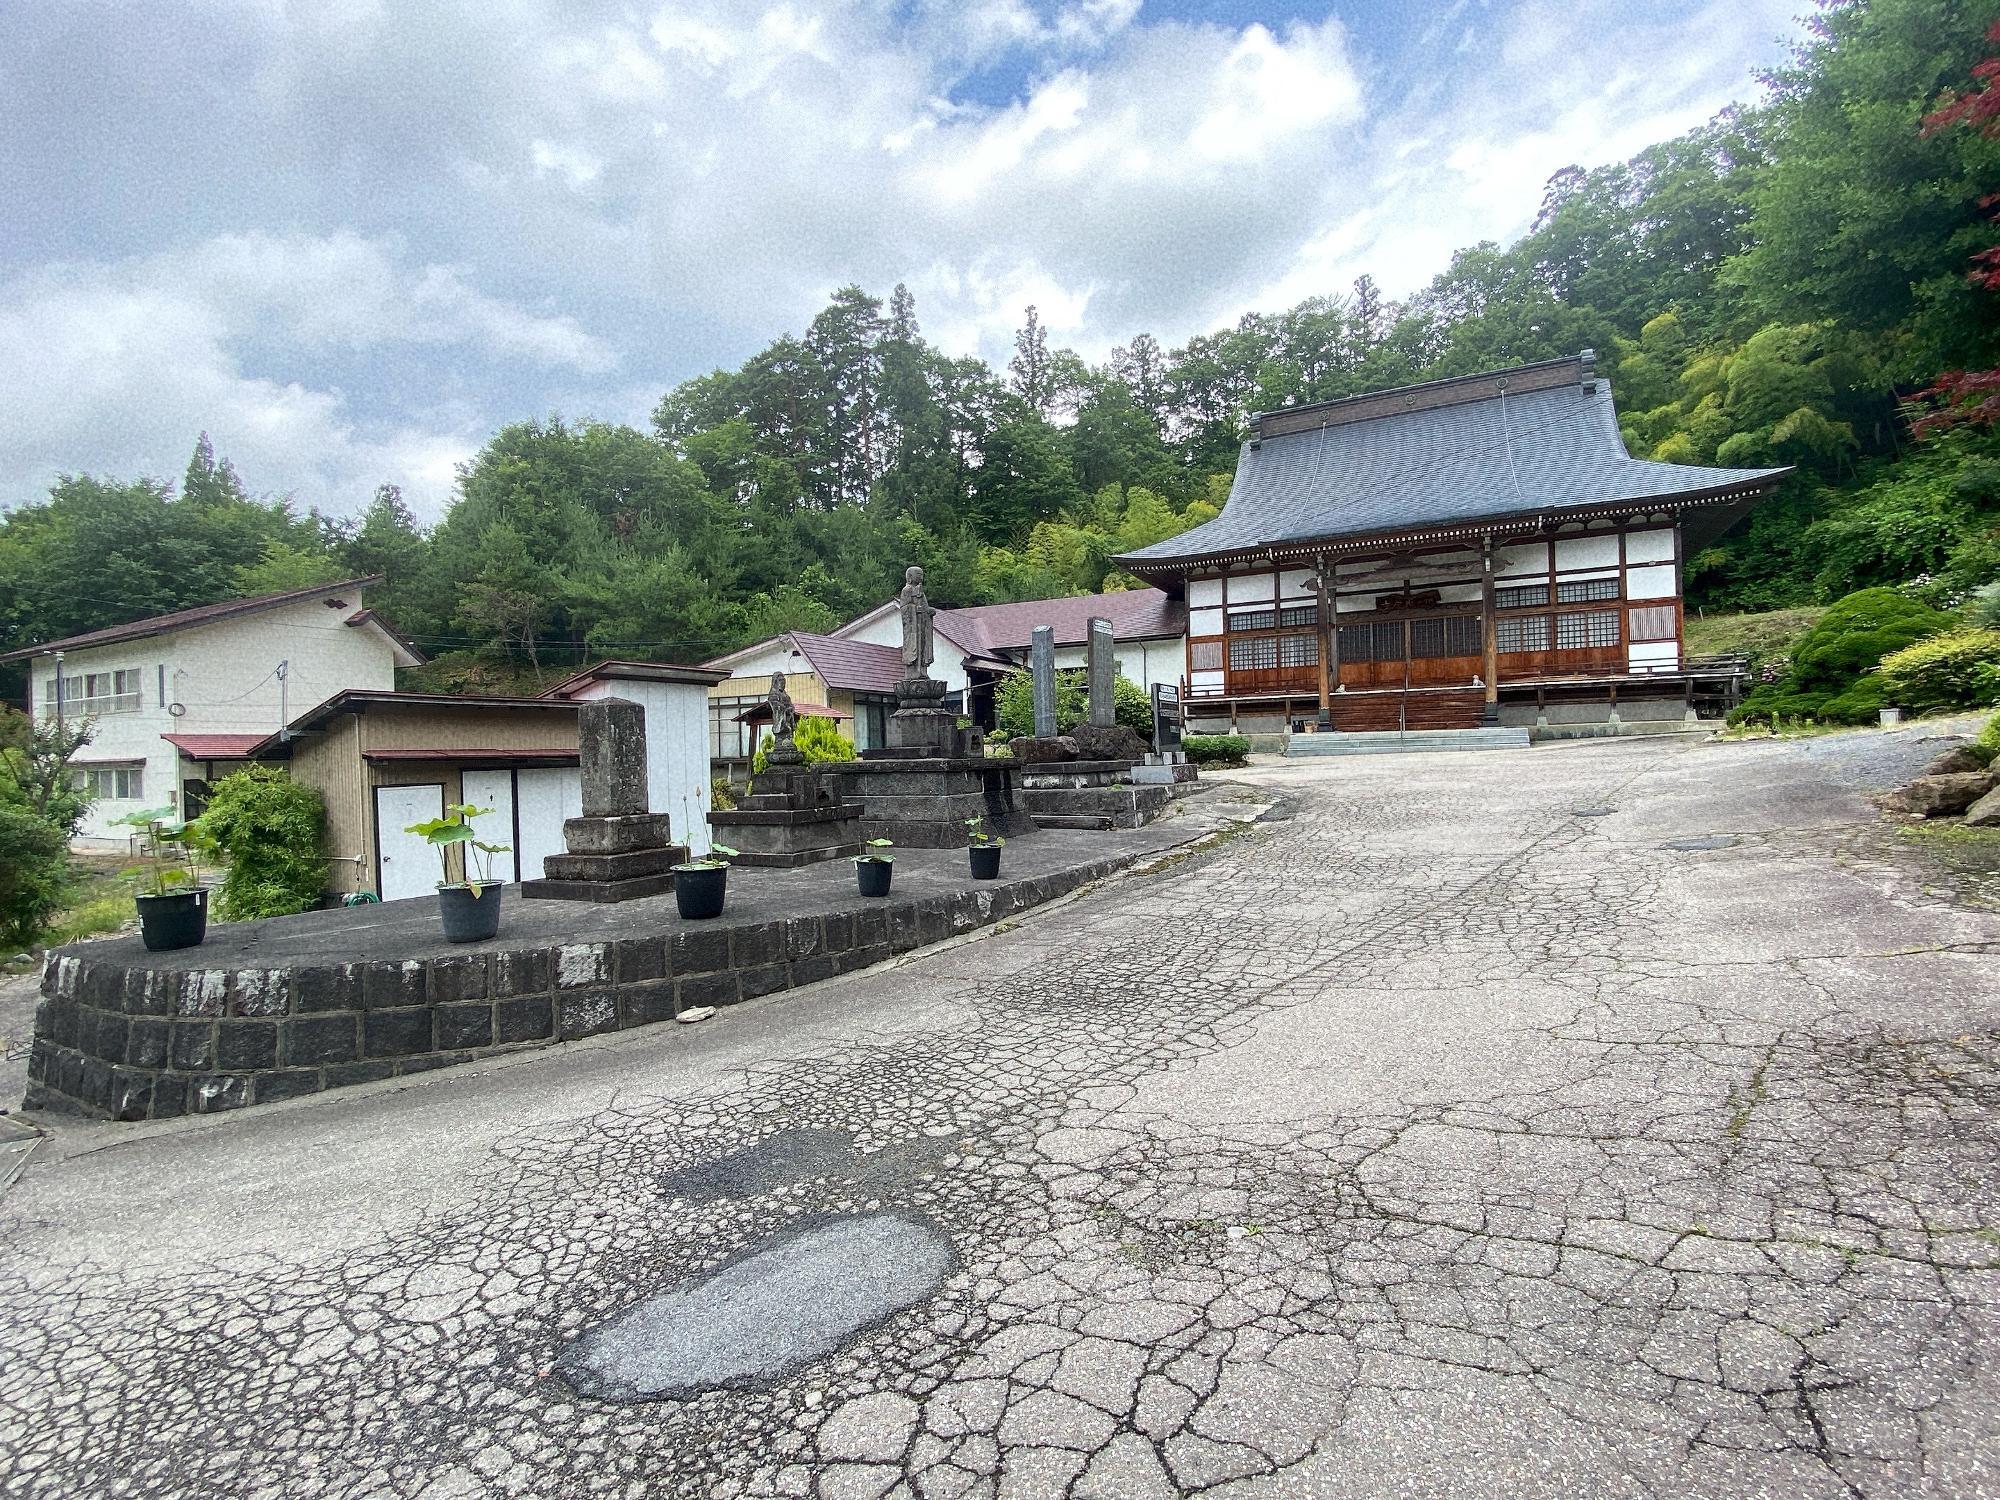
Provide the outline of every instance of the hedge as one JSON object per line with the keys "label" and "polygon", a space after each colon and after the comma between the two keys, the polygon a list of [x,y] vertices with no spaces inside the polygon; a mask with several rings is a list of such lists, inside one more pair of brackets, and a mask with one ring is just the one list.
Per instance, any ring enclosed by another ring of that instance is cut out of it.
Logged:
{"label": "hedge", "polygon": [[1190,761],[1199,766],[1241,765],[1245,763],[1250,749],[1247,739],[1239,735],[1185,735],[1182,740],[1182,747]]}

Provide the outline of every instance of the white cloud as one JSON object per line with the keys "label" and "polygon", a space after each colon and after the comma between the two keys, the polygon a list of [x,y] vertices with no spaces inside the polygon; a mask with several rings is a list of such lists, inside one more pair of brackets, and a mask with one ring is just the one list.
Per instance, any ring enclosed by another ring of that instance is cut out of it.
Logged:
{"label": "white cloud", "polygon": [[[729,364],[809,319],[836,285],[912,285],[926,331],[949,349],[1005,361],[1023,303],[1035,301],[1054,336],[1094,356],[1144,330],[1174,342],[1252,309],[1342,290],[1363,270],[1397,293],[1422,285],[1458,246],[1520,232],[1556,167],[1616,160],[1744,95],[1798,0],[1452,0],[1395,53],[1386,27],[1358,37],[1337,20],[1232,26],[1149,20],[1137,0],[927,0],[914,8],[871,0],[538,0],[391,7],[374,0],[136,10],[113,39],[61,6],[0,13],[0,56],[31,56],[61,87],[0,93],[0,185],[54,228],[0,244],[0,337],[31,354],[0,374],[14,401],[0,444],[0,497],[18,498],[59,468],[177,473],[194,432],[206,426],[252,481],[350,509],[377,481],[410,475],[419,495],[441,502],[451,461],[502,423],[550,409],[622,414],[680,378]],[[196,73],[211,85],[197,96],[172,82]]]}
{"label": "white cloud", "polygon": [[42,489],[62,471],[175,476],[197,432],[206,429],[252,484],[270,485],[334,512],[352,511],[381,482],[403,482],[417,505],[439,511],[448,499],[454,464],[475,451],[486,425],[471,408],[442,399],[407,417],[364,419],[340,389],[262,370],[250,351],[278,347],[278,370],[316,352],[368,356],[414,345],[601,375],[617,363],[610,347],[565,319],[534,315],[477,291],[449,266],[406,266],[384,245],[339,233],[329,237],[225,236],[191,247],[117,265],[54,265],[0,284],[0,345],[18,352],[0,366],[0,401],[11,415],[0,435],[0,470],[15,493]]}

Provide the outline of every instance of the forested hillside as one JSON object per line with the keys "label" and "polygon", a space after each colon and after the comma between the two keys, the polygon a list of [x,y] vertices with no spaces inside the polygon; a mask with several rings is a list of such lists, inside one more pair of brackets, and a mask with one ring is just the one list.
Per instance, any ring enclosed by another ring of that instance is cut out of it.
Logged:
{"label": "forested hillside", "polygon": [[200,446],[182,482],[68,477],[45,498],[16,495],[0,532],[0,642],[25,643],[225,595],[366,572],[388,575],[372,602],[436,659],[424,677],[435,686],[506,685],[609,654],[697,660],[784,627],[823,629],[893,593],[904,564],[922,562],[939,603],[955,605],[1122,586],[1107,559],[1210,517],[1223,501],[1249,412],[1595,348],[1611,376],[1632,453],[1676,461],[1799,466],[1779,497],[1688,567],[1690,601],[1711,608],[1771,608],[1820,602],[1878,583],[1944,606],[2000,575],[2000,451],[1987,372],[2000,360],[1999,153],[1990,67],[2000,0],[1875,0],[1823,7],[1810,43],[1777,75],[1745,82],[1746,105],[1620,165],[1554,176],[1528,234],[1512,245],[1475,244],[1407,302],[1392,304],[1370,278],[1169,348],[1140,332],[1097,366],[1050,342],[1030,307],[1004,371],[928,344],[912,297],[842,287],[802,333],[662,396],[648,432],[592,421],[526,420],[499,431],[463,472],[456,505],[428,532],[386,487],[355,521],[295,515]]}

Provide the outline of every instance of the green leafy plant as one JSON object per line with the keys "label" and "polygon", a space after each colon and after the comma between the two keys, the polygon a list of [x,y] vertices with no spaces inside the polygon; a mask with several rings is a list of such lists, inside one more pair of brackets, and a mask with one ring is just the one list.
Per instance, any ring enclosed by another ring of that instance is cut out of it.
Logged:
{"label": "green leafy plant", "polygon": [[275,768],[254,765],[219,780],[197,825],[228,862],[218,894],[218,915],[227,920],[244,920],[302,912],[317,905],[325,887],[325,808],[322,793]]}
{"label": "green leafy plant", "polygon": [[[484,842],[477,839],[470,820],[490,813],[493,809],[464,804],[453,804],[445,807],[443,816],[406,826],[405,831],[423,836],[439,853],[442,878],[439,886],[471,888],[476,899],[488,885],[499,884],[491,878],[491,856],[508,851],[511,846]],[[466,878],[456,881],[451,878],[450,850],[459,847],[461,868]]]}
{"label": "green leafy plant", "polygon": [[136,811],[112,820],[113,826],[131,826],[141,830],[140,858],[119,873],[142,888],[140,894],[162,896],[198,885],[196,869],[198,850],[206,844],[199,826],[181,821],[172,806]]}
{"label": "green leafy plant", "polygon": [[1238,735],[1185,735],[1182,740],[1182,748],[1189,760],[1199,766],[1231,766],[1244,764],[1250,751],[1247,739]]}
{"label": "green leafy plant", "polygon": [[[1015,673],[1001,682],[995,696],[998,730],[1009,736],[1033,736],[1034,728],[1032,679],[1029,673]],[[1153,724],[1150,698],[1145,688],[1123,676],[1122,671],[1113,678],[1115,722],[1150,740]],[[1066,735],[1086,719],[1088,706],[1087,672],[1083,669],[1069,669],[1056,672],[1057,733]]]}
{"label": "green leafy plant", "polygon": [[863,853],[853,857],[856,862],[868,861],[872,862],[893,863],[894,855],[884,852],[893,847],[893,842],[886,838],[874,838],[866,841],[866,846]]}
{"label": "green leafy plant", "polygon": [[1888,655],[1879,670],[1888,698],[1917,713],[1959,708],[1986,707],[2000,700],[2000,629],[1972,628],[1936,635]]}
{"label": "green leafy plant", "polygon": [[[717,843],[711,844],[709,855],[690,859],[674,867],[679,870],[700,870],[726,868],[730,859],[738,855],[741,851],[731,847]],[[725,858],[716,858],[717,854]]]}
{"label": "green leafy plant", "polygon": [[975,846],[999,846],[1005,843],[1004,838],[988,829],[984,815],[976,815],[965,820],[968,831],[968,843]]}
{"label": "green leafy plant", "polygon": [[[67,858],[67,839],[62,829],[23,808],[0,803],[0,942],[11,949],[30,945],[65,907],[70,891]],[[127,903],[123,909],[128,920],[132,909]]]}
{"label": "green leafy plant", "polygon": [[[801,718],[794,735],[794,743],[803,755],[805,764],[833,763],[853,760],[858,756],[853,741],[841,734],[835,720],[817,716]],[[761,737],[752,761],[752,774],[761,774],[767,768],[767,754],[772,736],[767,732]]]}

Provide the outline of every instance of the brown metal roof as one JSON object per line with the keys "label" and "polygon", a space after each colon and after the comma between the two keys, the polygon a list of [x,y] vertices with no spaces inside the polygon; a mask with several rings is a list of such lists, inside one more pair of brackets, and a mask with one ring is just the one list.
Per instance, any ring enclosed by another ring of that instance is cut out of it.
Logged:
{"label": "brown metal roof", "polygon": [[0,662],[29,658],[58,650],[80,649],[135,640],[285,605],[363,588],[381,581],[382,575],[370,575],[338,582],[191,607],[0,654]]}
{"label": "brown metal roof", "polygon": [[893,693],[903,676],[903,665],[900,651],[897,647],[795,631],[788,633],[789,638],[828,687],[875,693]]}
{"label": "brown metal roof", "polygon": [[985,655],[1028,650],[1035,626],[1052,625],[1057,645],[1085,644],[1090,618],[1108,618],[1118,641],[1180,636],[1186,630],[1185,604],[1151,587],[1074,597],[1045,599],[940,611],[936,623],[962,641],[975,642]]}
{"label": "brown metal roof", "polygon": [[257,733],[192,733],[174,734],[170,733],[160,736],[192,758],[200,760],[242,758],[269,736]]}

